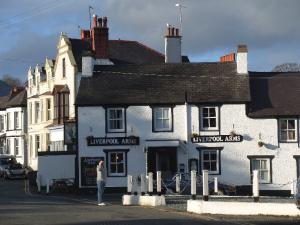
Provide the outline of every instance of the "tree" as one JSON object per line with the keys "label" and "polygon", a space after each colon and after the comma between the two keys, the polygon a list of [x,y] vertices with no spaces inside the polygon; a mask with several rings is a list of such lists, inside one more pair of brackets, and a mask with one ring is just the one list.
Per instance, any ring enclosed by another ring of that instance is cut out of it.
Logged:
{"label": "tree", "polygon": [[21,86],[21,82],[22,83],[20,79],[13,76],[9,74],[6,74],[2,76],[2,81],[3,81],[8,84],[8,85],[12,87],[17,86]]}
{"label": "tree", "polygon": [[300,64],[294,63],[286,63],[284,64],[278,65],[271,71],[274,72],[300,72]]}

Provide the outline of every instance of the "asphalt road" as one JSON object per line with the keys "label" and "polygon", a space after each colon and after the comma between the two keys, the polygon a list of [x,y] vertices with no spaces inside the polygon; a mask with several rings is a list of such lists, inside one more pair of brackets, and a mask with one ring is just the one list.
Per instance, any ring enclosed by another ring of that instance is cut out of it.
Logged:
{"label": "asphalt road", "polygon": [[132,225],[154,225],[158,224],[177,225],[186,224],[184,225],[219,224],[239,224],[243,225],[260,224],[300,224],[300,218],[276,217],[250,217],[232,216],[198,215],[180,212],[166,208],[160,209],[140,207],[125,207],[120,205],[118,201],[112,201],[110,205],[104,206],[97,206],[95,202],[87,199],[61,196],[48,196],[35,194],[31,194],[25,186],[23,180],[17,180],[15,181],[0,181],[0,225],[41,225],[45,224],[54,225],[58,224],[65,225]]}

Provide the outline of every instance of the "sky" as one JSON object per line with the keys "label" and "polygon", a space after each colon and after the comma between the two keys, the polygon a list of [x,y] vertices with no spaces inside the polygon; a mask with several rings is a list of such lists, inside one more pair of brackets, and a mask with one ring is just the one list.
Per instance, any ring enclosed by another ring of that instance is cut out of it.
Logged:
{"label": "sky", "polygon": [[249,54],[249,71],[271,71],[277,64],[288,63],[300,63],[300,0],[294,0],[62,0],[0,0],[0,77],[5,74],[10,74],[24,81],[30,66],[43,65],[46,57],[55,58],[57,51],[56,47],[60,33],[64,32],[70,37],[79,39],[79,28],[89,28],[89,6],[93,7],[92,14],[108,17],[109,33],[111,39],[135,40],[164,53],[164,36],[167,23],[180,28],[179,8],[174,5],[179,2],[186,7],[182,9],[182,50],[184,55],[188,55],[191,61],[198,62],[218,61],[220,56],[236,51],[237,44],[247,44]]}

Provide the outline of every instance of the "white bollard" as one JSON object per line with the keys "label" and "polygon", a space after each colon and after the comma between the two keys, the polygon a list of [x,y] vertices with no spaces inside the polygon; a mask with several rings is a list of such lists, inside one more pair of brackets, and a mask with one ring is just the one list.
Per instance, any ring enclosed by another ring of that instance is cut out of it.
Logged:
{"label": "white bollard", "polygon": [[214,179],[214,193],[217,194],[218,194],[218,179],[216,176]]}
{"label": "white bollard", "polygon": [[46,192],[46,194],[49,194],[50,192],[50,179],[47,179]]}
{"label": "white bollard", "polygon": [[208,170],[204,170],[202,171],[203,181],[203,199],[204,201],[208,201],[209,193],[208,177]]}
{"label": "white bollard", "polygon": [[157,193],[160,197],[161,193],[161,180],[162,182],[161,177],[161,171],[157,171]]}
{"label": "white bollard", "polygon": [[39,173],[37,173],[36,182],[38,190],[38,192],[41,192],[41,175],[40,177]]}
{"label": "white bollard", "polygon": [[145,188],[146,190],[145,185],[145,175],[143,174],[140,175],[141,183],[141,188],[140,186],[141,190],[141,195],[145,195]]}
{"label": "white bollard", "polygon": [[291,197],[294,197],[295,193],[295,188],[296,190],[295,185],[295,181],[293,180],[291,184]]}
{"label": "white bollard", "polygon": [[150,172],[148,174],[148,191],[149,195],[152,195],[153,193],[153,174],[154,173]]}
{"label": "white bollard", "polygon": [[133,178],[131,175],[128,175],[127,178],[127,194],[130,195],[132,194]]}
{"label": "white bollard", "polygon": [[259,200],[259,172],[258,170],[254,170],[253,173],[253,180],[252,184],[253,182],[252,186],[254,202],[258,202]]}
{"label": "white bollard", "polygon": [[197,171],[193,170],[191,172],[191,196],[194,201],[196,198],[196,181],[197,183],[196,176],[196,172]]}
{"label": "white bollard", "polygon": [[180,193],[180,175],[178,174],[176,174],[176,193]]}

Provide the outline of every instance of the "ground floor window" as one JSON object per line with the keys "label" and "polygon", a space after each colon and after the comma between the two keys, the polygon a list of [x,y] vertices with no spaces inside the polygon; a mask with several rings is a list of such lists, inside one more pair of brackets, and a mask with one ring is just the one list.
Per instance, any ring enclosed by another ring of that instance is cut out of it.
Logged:
{"label": "ground floor window", "polygon": [[199,155],[200,161],[200,171],[202,174],[202,170],[208,170],[209,174],[212,174],[217,175],[221,174],[221,150],[224,148],[204,148],[202,147],[197,149],[200,151],[200,157]]}
{"label": "ground floor window", "polygon": [[297,180],[300,176],[300,155],[298,155],[294,156],[294,157],[296,161],[296,169],[298,170],[296,172]]}
{"label": "ground floor window", "polygon": [[127,176],[127,154],[128,150],[104,150],[106,154],[106,158],[107,174],[109,176]]}
{"label": "ground floor window", "polygon": [[6,153],[5,148],[5,139],[0,139],[0,154],[5,154]]}
{"label": "ground floor window", "polygon": [[19,149],[19,138],[14,138],[14,143],[15,151],[15,155],[19,155],[20,154]]}
{"label": "ground floor window", "polygon": [[275,156],[248,156],[249,160],[250,158],[250,162],[251,178],[254,170],[258,170],[259,172],[259,182],[262,183],[272,183],[272,166],[271,162],[274,157]]}

